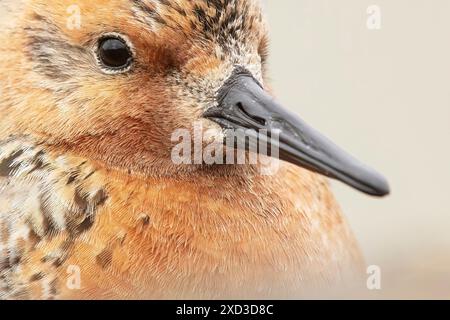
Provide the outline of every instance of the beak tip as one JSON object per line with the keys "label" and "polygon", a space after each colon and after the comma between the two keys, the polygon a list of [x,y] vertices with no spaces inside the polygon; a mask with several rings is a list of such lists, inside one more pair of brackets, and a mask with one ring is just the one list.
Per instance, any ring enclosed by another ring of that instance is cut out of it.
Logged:
{"label": "beak tip", "polygon": [[385,197],[383,196],[388,196],[392,193],[391,192],[389,184],[386,184],[385,188],[382,191],[380,196]]}
{"label": "beak tip", "polygon": [[372,195],[378,197],[384,197],[390,195],[391,191],[390,186],[388,182],[384,177],[380,176],[376,184],[373,189]]}

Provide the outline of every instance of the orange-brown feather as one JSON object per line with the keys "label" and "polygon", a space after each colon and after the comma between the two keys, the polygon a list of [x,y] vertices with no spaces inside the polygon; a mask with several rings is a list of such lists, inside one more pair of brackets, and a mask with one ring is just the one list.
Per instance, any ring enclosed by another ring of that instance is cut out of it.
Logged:
{"label": "orange-brown feather", "polygon": [[[220,130],[215,124],[201,118],[203,111],[213,103],[218,89],[231,73],[235,65],[244,65],[263,83],[267,41],[266,28],[257,1],[228,1],[180,0],[171,2],[119,0],[77,1],[82,14],[81,29],[67,29],[67,9],[74,1],[22,0],[8,3],[9,18],[4,20],[0,40],[9,45],[0,49],[0,83],[2,88],[0,106],[0,137],[2,148],[0,164],[8,164],[5,175],[1,177],[0,212],[1,244],[17,237],[12,247],[20,257],[20,261],[7,261],[0,265],[0,270],[13,290],[0,292],[0,298],[243,298],[298,297],[353,276],[361,270],[360,253],[346,222],[324,179],[310,172],[284,163],[275,176],[262,176],[254,166],[175,166],[170,159],[172,131],[185,127],[191,129],[195,121],[201,121],[206,129]],[[113,76],[104,74],[98,69],[92,49],[97,37],[106,32],[122,32],[131,40],[136,54],[136,64],[131,74]],[[67,270],[73,264],[81,269],[81,288],[75,291],[67,286]],[[8,159],[17,150],[27,151],[14,159],[23,166],[22,171],[10,172]],[[42,193],[51,198],[43,202]],[[36,158],[46,165],[37,166]]]}

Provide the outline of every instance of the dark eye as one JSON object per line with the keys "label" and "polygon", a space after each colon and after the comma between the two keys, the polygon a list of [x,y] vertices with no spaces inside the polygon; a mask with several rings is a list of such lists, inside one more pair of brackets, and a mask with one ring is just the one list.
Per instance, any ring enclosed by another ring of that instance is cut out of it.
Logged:
{"label": "dark eye", "polygon": [[98,50],[98,57],[102,64],[113,71],[123,71],[131,65],[133,58],[132,52],[126,42],[122,39],[114,37],[106,37],[100,40]]}

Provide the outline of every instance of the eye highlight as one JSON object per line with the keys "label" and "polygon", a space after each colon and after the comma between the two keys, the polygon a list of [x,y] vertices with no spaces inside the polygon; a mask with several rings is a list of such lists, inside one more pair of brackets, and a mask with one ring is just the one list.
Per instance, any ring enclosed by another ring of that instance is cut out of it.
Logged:
{"label": "eye highlight", "polygon": [[124,39],[119,36],[115,35],[108,35],[103,37],[99,40],[97,50],[97,58],[102,67],[106,72],[113,73],[120,73],[125,72],[129,70],[132,64],[133,60],[133,53],[130,47]]}

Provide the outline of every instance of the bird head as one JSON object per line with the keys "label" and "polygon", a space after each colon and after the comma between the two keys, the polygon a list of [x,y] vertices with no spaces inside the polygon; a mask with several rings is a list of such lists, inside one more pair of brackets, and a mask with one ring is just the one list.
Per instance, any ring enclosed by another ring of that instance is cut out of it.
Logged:
{"label": "bird head", "polygon": [[181,169],[171,162],[172,133],[179,128],[194,130],[194,123],[201,123],[212,139],[226,140],[226,131],[238,129],[264,130],[268,140],[274,132],[279,133],[278,145],[281,159],[340,180],[369,194],[384,195],[389,191],[384,178],[359,163],[282,106],[271,97],[265,77],[268,39],[266,26],[258,0],[125,0],[71,1],[20,0],[17,21],[9,35],[10,50],[3,53],[2,69],[11,71],[4,109],[9,132],[31,135],[50,145],[77,153],[122,169],[126,168],[144,174],[178,173]]}

